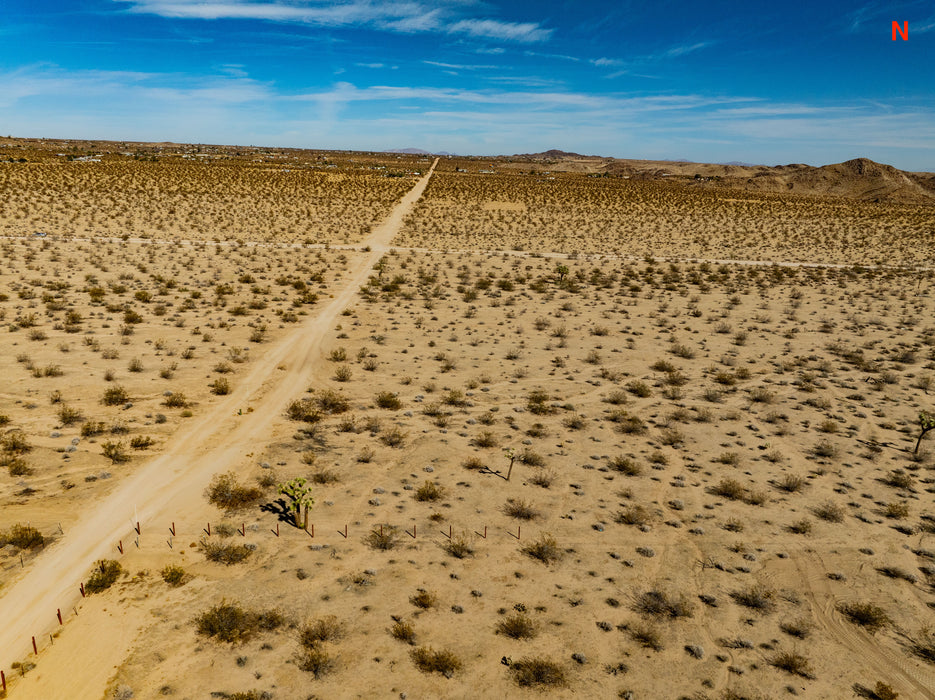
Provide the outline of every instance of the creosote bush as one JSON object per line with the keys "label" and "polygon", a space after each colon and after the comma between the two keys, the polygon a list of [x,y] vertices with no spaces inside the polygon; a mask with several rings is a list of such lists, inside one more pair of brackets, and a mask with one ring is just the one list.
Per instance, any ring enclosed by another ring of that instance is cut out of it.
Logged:
{"label": "creosote bush", "polygon": [[164,581],[171,586],[176,587],[183,585],[188,577],[183,567],[176,565],[166,565],[161,571],[161,575]]}
{"label": "creosote bush", "polygon": [[38,529],[28,525],[18,523],[13,525],[8,532],[0,533],[0,547],[11,545],[19,549],[34,549],[44,546],[45,542],[45,538]]}
{"label": "creosote bush", "polygon": [[232,471],[222,474],[215,475],[205,492],[206,497],[211,504],[226,510],[235,510],[251,506],[263,497],[263,491],[258,487],[237,483],[236,474]]}
{"label": "creosote bush", "polygon": [[123,571],[123,569],[119,562],[112,560],[100,560],[95,566],[93,571],[85,585],[85,591],[89,593],[98,593],[108,589],[117,581]]}
{"label": "creosote bush", "polygon": [[883,608],[871,603],[865,602],[858,602],[846,603],[847,602],[838,604],[837,609],[843,616],[851,622],[864,628],[873,633],[878,631],[890,623],[890,619]]}
{"label": "creosote bush", "polygon": [[370,531],[364,539],[365,544],[374,550],[385,551],[391,550],[398,545],[400,536],[397,527],[384,524],[382,530],[378,528]]}
{"label": "creosote bush", "polygon": [[415,641],[415,633],[411,624],[401,620],[396,620],[390,630],[390,633],[393,638],[411,645],[414,645]]}
{"label": "creosote bush", "polygon": [[536,636],[538,632],[538,627],[535,622],[526,615],[521,613],[516,613],[505,618],[497,623],[496,628],[496,633],[515,639],[530,639]]}
{"label": "creosote bush", "polygon": [[283,615],[276,610],[262,611],[249,610],[235,603],[229,603],[225,600],[202,613],[194,620],[198,633],[222,642],[231,643],[240,643],[246,641],[260,631],[270,631],[280,628],[285,622]]}
{"label": "creosote bush", "polygon": [[635,611],[645,615],[674,619],[692,617],[693,613],[692,607],[686,596],[675,596],[659,590],[650,590],[636,596],[633,606]]}
{"label": "creosote bush", "polygon": [[199,544],[199,546],[208,561],[224,564],[230,566],[241,562],[248,558],[253,550],[244,544],[226,541],[202,538]]}
{"label": "creosote bush", "polygon": [[550,534],[542,534],[537,541],[524,545],[521,549],[522,553],[547,565],[553,562],[559,561],[562,557],[562,553],[558,546],[557,541]]}

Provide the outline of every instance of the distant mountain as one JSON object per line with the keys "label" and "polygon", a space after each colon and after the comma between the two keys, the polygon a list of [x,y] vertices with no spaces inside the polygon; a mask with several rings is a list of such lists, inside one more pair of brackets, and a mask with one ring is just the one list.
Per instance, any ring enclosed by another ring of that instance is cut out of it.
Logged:
{"label": "distant mountain", "polygon": [[568,152],[556,149],[552,149],[541,153],[527,154],[514,154],[513,158],[536,159],[558,160],[567,159],[596,158],[600,158],[600,156],[588,156],[572,152]]}
{"label": "distant mountain", "polygon": [[433,152],[422,149],[410,147],[411,148],[393,149],[387,150],[383,152],[389,153],[413,155],[426,155],[449,156],[454,156],[455,154],[445,151],[441,151]]}

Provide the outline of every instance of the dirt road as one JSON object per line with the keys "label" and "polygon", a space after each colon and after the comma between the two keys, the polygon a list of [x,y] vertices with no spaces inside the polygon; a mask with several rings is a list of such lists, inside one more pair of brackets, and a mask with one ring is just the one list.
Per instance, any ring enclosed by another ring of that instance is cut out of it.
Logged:
{"label": "dirt road", "polygon": [[[401,227],[405,216],[423,193],[438,161],[363,243],[371,247],[336,284],[333,297],[300,327],[269,347],[229,396],[175,435],[168,450],[121,483],[116,490],[38,557],[31,568],[4,590],[0,599],[0,666],[10,677],[11,663],[32,654],[31,637],[43,640],[54,625],[56,608],[68,611],[80,596],[79,586],[96,560],[112,556],[117,539],[132,543],[134,521],[139,520],[144,538],[155,524],[170,521],[173,513],[185,512],[189,504],[204,505],[202,492],[214,474],[225,471],[262,443],[273,422],[281,415],[286,404],[306,387],[313,365],[320,359],[322,344],[332,330],[339,313],[351,304],[356,294]],[[238,409],[248,405],[255,410],[238,417]]]}

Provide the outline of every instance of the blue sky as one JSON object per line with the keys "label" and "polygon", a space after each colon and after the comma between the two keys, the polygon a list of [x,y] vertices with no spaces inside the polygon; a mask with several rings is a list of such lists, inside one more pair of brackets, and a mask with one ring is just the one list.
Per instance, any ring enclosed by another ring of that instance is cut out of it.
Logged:
{"label": "blue sky", "polygon": [[[785,2],[516,0],[339,0],[4,0],[0,39],[0,133],[22,136],[148,140],[356,149],[414,147],[468,154],[512,154],[554,148],[619,157],[822,164],[863,156],[911,170],[935,170],[935,2]],[[909,41],[891,41],[892,20],[909,22]]]}

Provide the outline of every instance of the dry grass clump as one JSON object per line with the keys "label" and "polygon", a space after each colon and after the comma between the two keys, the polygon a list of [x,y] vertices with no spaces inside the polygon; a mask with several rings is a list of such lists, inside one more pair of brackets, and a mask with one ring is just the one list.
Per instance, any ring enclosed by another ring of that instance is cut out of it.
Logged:
{"label": "dry grass clump", "polygon": [[505,618],[497,623],[496,628],[496,633],[504,635],[513,639],[533,639],[538,633],[538,627],[535,622],[526,615],[521,613],[516,613]]}
{"label": "dry grass clump", "polygon": [[291,401],[287,406],[286,411],[286,415],[290,420],[311,423],[318,423],[322,418],[321,412],[310,397],[306,397]]}
{"label": "dry grass clump", "polygon": [[628,627],[627,631],[630,637],[643,648],[647,648],[656,651],[661,651],[664,647],[661,635],[657,629],[651,625],[637,624]]}
{"label": "dry grass clump", "polygon": [[633,604],[633,609],[641,614],[674,619],[692,617],[693,613],[692,605],[684,595],[675,596],[659,590],[650,590],[636,595]]}
{"label": "dry grass clump", "polygon": [[176,565],[166,565],[161,571],[160,573],[164,581],[171,586],[177,587],[182,585],[190,578],[183,567]]}
{"label": "dry grass clump", "polygon": [[920,631],[915,637],[911,638],[909,645],[910,650],[918,657],[930,663],[935,664],[935,630],[926,628]]}
{"label": "dry grass clump", "polygon": [[307,623],[299,630],[299,642],[303,647],[310,648],[324,642],[331,642],[341,638],[344,633],[344,625],[333,615],[328,615]]}
{"label": "dry grass clump", "polygon": [[561,665],[548,659],[540,657],[525,657],[512,663],[509,668],[514,681],[521,687],[539,687],[544,688],[565,686],[567,683],[565,671]]}
{"label": "dry grass clump", "polygon": [[391,410],[397,410],[402,407],[402,403],[397,394],[389,391],[378,392],[375,398],[375,404],[380,408]]}
{"label": "dry grass clump", "polygon": [[522,553],[547,565],[553,562],[561,561],[562,553],[558,546],[557,541],[550,534],[542,534],[537,541],[524,545],[521,549]]}
{"label": "dry grass clump", "polygon": [[95,568],[85,584],[85,591],[89,593],[98,593],[108,589],[115,583],[122,573],[123,569],[120,563],[114,560],[100,560],[95,566]]}
{"label": "dry grass clump", "polygon": [[263,490],[257,487],[245,485],[238,483],[235,472],[231,472],[215,475],[205,492],[206,497],[211,504],[226,510],[236,510],[251,506],[263,497]]}
{"label": "dry grass clump", "polygon": [[107,406],[112,406],[121,405],[127,403],[130,399],[129,395],[126,389],[121,386],[117,385],[106,389],[102,398],[102,403]]}
{"label": "dry grass clump", "polygon": [[709,492],[713,495],[718,496],[732,500],[742,500],[746,494],[746,489],[741,483],[734,479],[728,478],[724,478],[716,485],[709,488]]}
{"label": "dry grass clump", "polygon": [[437,595],[429,591],[420,588],[416,593],[409,598],[409,602],[416,607],[422,609],[429,609],[433,607],[437,604]]}
{"label": "dry grass clump", "polygon": [[817,517],[828,522],[839,523],[844,520],[845,512],[841,506],[831,501],[826,501],[813,508],[812,511]]}
{"label": "dry grass clump", "polygon": [[776,487],[787,493],[796,493],[800,491],[805,487],[806,483],[805,479],[799,475],[791,474],[786,474],[782,480],[776,483]]}
{"label": "dry grass clump", "polygon": [[632,526],[643,527],[649,524],[653,518],[653,514],[647,507],[640,505],[631,505],[614,515],[614,521],[619,524],[634,525]]}
{"label": "dry grass clump", "polygon": [[450,679],[463,665],[459,658],[451,650],[435,650],[431,647],[420,647],[411,651],[411,657],[416,668],[424,673],[439,673]]}
{"label": "dry grass clump", "polygon": [[614,471],[628,476],[639,476],[642,472],[642,467],[632,459],[623,455],[619,455],[612,458],[608,461],[608,467]]}
{"label": "dry grass clump", "polygon": [[402,620],[394,618],[394,623],[390,630],[390,633],[393,638],[406,643],[413,646],[415,642],[415,632],[413,626],[409,623]]}
{"label": "dry grass clump", "polygon": [[198,615],[195,620],[196,629],[199,634],[225,643],[243,643],[260,631],[270,631],[280,628],[285,622],[283,615],[276,610],[256,611],[246,609],[235,603],[229,603],[225,600]]}
{"label": "dry grass clump", "polygon": [[874,604],[867,602],[853,602],[851,603],[842,603],[838,604],[837,609],[841,614],[851,622],[864,628],[873,633],[878,631],[892,622],[884,609]]}

